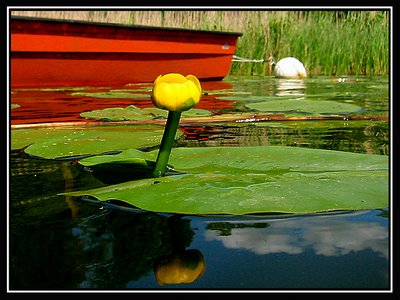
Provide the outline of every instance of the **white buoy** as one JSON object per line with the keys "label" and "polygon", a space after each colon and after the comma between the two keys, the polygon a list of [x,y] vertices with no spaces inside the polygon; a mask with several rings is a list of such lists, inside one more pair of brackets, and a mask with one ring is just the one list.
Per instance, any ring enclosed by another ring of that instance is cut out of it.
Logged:
{"label": "white buoy", "polygon": [[274,72],[275,76],[281,78],[306,78],[307,74],[304,65],[297,59],[293,57],[287,57],[280,60],[276,63],[275,63],[274,59],[271,55],[268,59],[269,64],[271,65],[275,65]]}

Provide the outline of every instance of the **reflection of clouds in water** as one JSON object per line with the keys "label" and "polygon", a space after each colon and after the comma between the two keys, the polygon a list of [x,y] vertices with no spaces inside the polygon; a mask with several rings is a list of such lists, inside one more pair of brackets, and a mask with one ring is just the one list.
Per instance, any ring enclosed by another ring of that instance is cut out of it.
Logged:
{"label": "reflection of clouds in water", "polygon": [[[377,223],[366,223],[368,222],[352,223],[336,221],[331,223],[321,225],[317,228],[309,228],[304,235],[306,243],[312,246],[315,252],[318,254],[330,256],[345,255],[352,251],[360,251],[369,248],[372,250],[380,253],[386,257],[388,257],[388,251],[387,247],[388,233],[386,228]],[[319,241],[316,243],[312,241]]]}
{"label": "reflection of clouds in water", "polygon": [[379,253],[387,258],[388,256],[388,229],[379,223],[363,222],[359,222],[355,223],[342,220],[334,220],[328,219],[311,220],[311,219],[277,221],[266,221],[272,226],[265,228],[236,228],[231,230],[231,235],[227,236],[219,236],[217,231],[207,230],[205,234],[207,240],[217,240],[222,242],[225,247],[230,248],[244,248],[259,254],[279,253],[298,254],[302,252],[307,248],[312,248],[317,255],[336,256],[345,255],[352,251],[358,251],[370,249]]}
{"label": "reflection of clouds in water", "polygon": [[[206,240],[217,240],[222,241],[223,245],[228,248],[244,248],[252,251],[258,254],[263,254],[283,252],[291,254],[297,254],[301,253],[303,249],[300,245],[299,241],[294,240],[294,238],[285,232],[279,233],[279,228],[269,228],[265,229],[253,228],[245,228],[241,229],[232,229],[230,236],[216,236],[214,231],[206,230]],[[278,233],[274,231],[278,229]]]}
{"label": "reflection of clouds in water", "polygon": [[305,87],[304,80],[302,79],[278,79],[277,82],[277,87],[276,96],[304,96],[305,91]]}

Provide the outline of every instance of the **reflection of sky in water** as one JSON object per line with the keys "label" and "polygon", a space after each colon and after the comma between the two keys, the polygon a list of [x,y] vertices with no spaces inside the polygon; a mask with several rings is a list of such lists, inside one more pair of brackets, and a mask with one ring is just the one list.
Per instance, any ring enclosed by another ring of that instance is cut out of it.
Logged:
{"label": "reflection of sky in water", "polygon": [[214,230],[206,230],[205,235],[206,241],[221,241],[225,248],[242,249],[246,249],[258,254],[284,253],[291,254],[299,254],[311,248],[317,255],[334,256],[345,255],[353,251],[356,252],[368,249],[377,252],[384,257],[388,259],[388,228],[377,222],[372,222],[360,221],[356,222],[347,220],[343,218],[331,216],[322,216],[318,217],[309,218],[277,220],[272,219],[264,221],[271,226],[264,228],[254,228],[250,227],[242,228],[232,228],[231,235],[225,236],[219,235],[219,232]]}

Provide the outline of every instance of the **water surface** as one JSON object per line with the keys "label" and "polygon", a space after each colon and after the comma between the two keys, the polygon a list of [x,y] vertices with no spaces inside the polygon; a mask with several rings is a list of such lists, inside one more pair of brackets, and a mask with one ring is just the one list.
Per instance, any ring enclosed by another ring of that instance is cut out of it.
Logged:
{"label": "water surface", "polygon": [[[76,188],[98,186],[99,182],[89,173],[67,161],[52,161],[33,158],[18,149],[10,151],[9,170],[9,290],[83,290],[162,291],[167,289],[188,290],[246,290],[269,291],[302,290],[388,290],[391,284],[390,235],[390,208],[382,210],[354,211],[299,215],[265,214],[244,216],[176,216],[132,209],[114,203],[101,205],[88,199],[67,197],[57,194],[69,189],[71,184]],[[272,77],[228,77],[222,82],[204,82],[205,93],[198,108],[210,110],[213,115],[240,114],[247,116],[261,113],[248,108],[246,104],[274,100],[319,100],[353,104],[360,107],[358,111],[327,114],[322,120],[305,111],[282,111],[270,112],[285,117],[279,121],[245,119],[238,122],[182,123],[180,128],[185,135],[177,141],[176,147],[190,147],[278,145],[324,149],[382,155],[390,155],[389,138],[389,89],[387,77],[347,77],[343,79],[327,77],[310,78],[305,80],[279,80]],[[52,122],[89,122],[80,116],[80,112],[109,107],[125,107],[131,104],[141,107],[152,107],[149,98],[150,84],[119,87],[94,87],[81,89],[21,89],[12,91],[11,103],[21,106],[11,111],[10,125],[42,124]],[[185,250],[198,250],[204,258],[205,270],[203,275],[192,283],[160,285],[156,280],[155,269],[156,261],[175,252],[177,242]],[[106,92],[117,89],[128,90],[141,95],[130,97],[94,97],[84,93]],[[305,115],[311,119],[301,120]]]}

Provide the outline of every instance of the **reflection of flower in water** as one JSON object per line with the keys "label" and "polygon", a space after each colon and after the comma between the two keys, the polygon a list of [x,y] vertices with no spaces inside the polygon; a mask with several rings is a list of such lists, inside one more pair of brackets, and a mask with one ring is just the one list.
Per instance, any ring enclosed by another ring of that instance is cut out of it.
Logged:
{"label": "reflection of flower in water", "polygon": [[153,267],[155,276],[158,284],[160,285],[169,284],[176,284],[191,283],[203,276],[206,267],[203,255],[198,249],[190,249],[186,250],[186,244],[183,238],[183,231],[185,227],[184,220],[181,219],[182,215],[174,215],[168,218],[168,224],[169,226],[172,244],[172,251],[167,255],[159,257],[155,262]]}
{"label": "reflection of flower in water", "polygon": [[242,248],[250,250],[258,254],[281,253],[298,254],[306,250],[306,248],[312,248],[317,255],[334,256],[345,255],[353,251],[359,251],[370,249],[388,258],[388,231],[386,227],[378,223],[366,222],[360,222],[354,223],[340,219],[321,218],[295,220],[286,220],[282,222],[272,220],[268,220],[270,226],[266,228],[241,228],[232,229],[230,236],[220,236],[215,231],[206,230],[206,240],[220,240],[226,248]]}
{"label": "reflection of flower in water", "polygon": [[175,253],[159,258],[156,262],[154,266],[154,271],[157,281],[159,285],[170,284],[174,284],[191,283],[202,277],[205,271],[205,265],[204,258],[202,254],[199,250],[195,249],[190,249]]}
{"label": "reflection of flower in water", "polygon": [[304,96],[305,92],[305,87],[304,80],[302,79],[278,79],[277,82],[277,87],[276,96]]}
{"label": "reflection of flower in water", "polygon": [[[82,274],[82,279],[78,285],[82,288],[124,288],[128,283],[136,281],[151,272],[155,261],[163,262],[162,258],[170,258],[170,254],[176,254],[177,247],[182,247],[185,265],[196,266],[196,261],[201,268],[201,262],[193,259],[190,250],[188,255],[185,249],[190,245],[194,233],[190,226],[190,220],[184,219],[173,222],[176,218],[170,218],[154,213],[148,212],[136,213],[105,208],[100,210],[95,214],[91,214],[78,218],[72,230],[72,235],[76,238],[74,244],[78,246],[80,261],[80,270]],[[171,223],[177,228],[171,228],[180,233],[172,236],[170,230]],[[188,276],[193,275],[194,279],[199,278],[189,271]]]}

